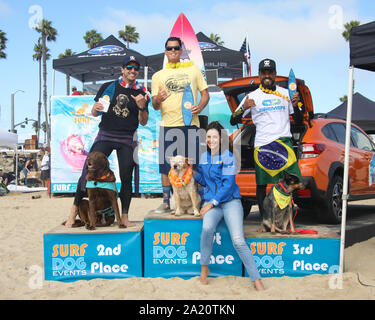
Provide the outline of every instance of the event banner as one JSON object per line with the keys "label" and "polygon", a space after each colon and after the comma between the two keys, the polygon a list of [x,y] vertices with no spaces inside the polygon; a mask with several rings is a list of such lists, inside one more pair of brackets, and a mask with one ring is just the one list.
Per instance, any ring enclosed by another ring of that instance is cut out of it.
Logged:
{"label": "event banner", "polygon": [[[77,184],[79,178],[88,153],[94,141],[98,131],[98,125],[100,121],[100,117],[93,117],[91,114],[91,109],[94,102],[94,96],[56,96],[52,98],[51,125],[51,193],[70,193],[75,192]],[[135,152],[138,157],[139,165],[139,177],[140,181],[139,190],[140,193],[162,193],[161,177],[158,171],[158,139],[160,119],[160,112],[154,111],[151,106],[149,109],[150,114],[148,124],[144,127],[140,126],[138,130],[138,147]],[[110,166],[111,170],[115,173],[118,191],[121,185],[119,175],[116,151],[114,151],[109,158]]]}
{"label": "event banner", "polygon": [[67,281],[88,280],[95,278],[106,278],[110,279],[117,278],[142,277],[142,245],[141,232],[126,232],[122,233],[69,234],[44,234],[44,254],[45,280]]}
{"label": "event banner", "polygon": [[[51,193],[71,193],[75,192],[77,184],[79,178],[88,153],[94,141],[98,131],[98,127],[101,117],[92,117],[91,112],[94,101],[94,96],[53,96],[51,104]],[[149,119],[146,126],[139,126],[137,133],[138,146],[135,153],[139,164],[139,193],[162,193],[161,177],[159,173],[158,154],[159,147],[158,141],[161,117],[159,111],[154,111],[151,100],[149,106]],[[223,92],[212,92],[210,96],[210,101],[201,114],[208,116],[208,121],[220,121],[230,134],[237,128],[229,123],[231,113]],[[115,150],[109,158],[110,168],[115,173],[118,191],[121,185],[119,177],[117,158]],[[133,191],[135,186],[133,178]]]}
{"label": "event banner", "polygon": [[[146,217],[144,227],[144,277],[162,277],[166,278],[173,277],[191,278],[189,277],[199,276],[201,267],[200,264],[200,236],[202,228],[202,219],[147,219]],[[223,220],[218,226],[214,237],[213,250],[210,263],[210,276],[226,276],[231,275],[238,276],[242,276],[242,263],[234,248],[227,228]]]}
{"label": "event banner", "polygon": [[[261,239],[255,238],[248,238],[246,241],[252,253],[261,277],[304,276],[314,274],[326,274],[337,273],[339,268],[340,238],[316,238],[312,239],[304,238]],[[246,269],[244,274],[247,276]]]}

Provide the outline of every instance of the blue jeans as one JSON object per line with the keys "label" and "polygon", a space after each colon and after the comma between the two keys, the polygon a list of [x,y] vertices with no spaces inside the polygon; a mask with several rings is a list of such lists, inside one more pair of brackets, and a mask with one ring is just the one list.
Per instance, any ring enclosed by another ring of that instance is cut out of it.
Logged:
{"label": "blue jeans", "polygon": [[24,181],[25,186],[27,186],[28,178],[27,180],[28,171],[24,168],[22,169],[25,177],[25,183]]}
{"label": "blue jeans", "polygon": [[223,217],[229,230],[233,245],[243,263],[250,278],[253,281],[260,279],[260,275],[257,269],[256,264],[250,250],[245,241],[243,229],[243,211],[242,204],[240,199],[233,199],[233,200],[223,203],[218,206],[213,208],[206,213],[203,218],[203,224],[201,236],[201,256],[200,261],[201,265],[209,265],[211,254],[212,253],[213,239],[216,228]]}

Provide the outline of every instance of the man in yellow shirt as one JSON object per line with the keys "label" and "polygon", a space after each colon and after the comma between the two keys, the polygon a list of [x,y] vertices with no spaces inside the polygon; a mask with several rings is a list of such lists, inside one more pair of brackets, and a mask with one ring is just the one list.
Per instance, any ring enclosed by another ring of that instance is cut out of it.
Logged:
{"label": "man in yellow shirt", "polygon": [[[168,61],[167,66],[153,75],[152,80],[152,104],[155,110],[161,110],[161,122],[159,138],[159,171],[162,175],[163,201],[162,205],[153,212],[160,213],[171,211],[169,202],[171,186],[168,177],[168,173],[170,169],[169,161],[169,157],[177,154],[192,158],[194,164],[197,164],[199,160],[199,121],[198,114],[202,111],[209,101],[208,86],[200,70],[190,61],[184,62],[180,62],[180,58],[182,53],[182,43],[180,39],[176,37],[171,37],[167,39],[165,46],[165,51]],[[190,109],[192,114],[192,120],[190,125],[185,125],[182,112],[182,99],[187,84],[190,85],[194,98],[194,102]],[[201,98],[198,105],[197,102],[198,91],[200,92]]]}

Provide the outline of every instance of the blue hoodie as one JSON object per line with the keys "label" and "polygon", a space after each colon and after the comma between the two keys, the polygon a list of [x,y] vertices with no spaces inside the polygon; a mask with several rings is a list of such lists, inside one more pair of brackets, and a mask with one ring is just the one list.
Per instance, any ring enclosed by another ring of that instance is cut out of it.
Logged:
{"label": "blue hoodie", "polygon": [[208,152],[203,153],[200,159],[200,162],[193,178],[201,185],[205,187],[203,196],[203,200],[210,202],[215,206],[234,199],[240,199],[241,197],[238,186],[235,181],[236,169],[235,162],[235,158],[229,150],[225,150],[221,155],[212,155]]}

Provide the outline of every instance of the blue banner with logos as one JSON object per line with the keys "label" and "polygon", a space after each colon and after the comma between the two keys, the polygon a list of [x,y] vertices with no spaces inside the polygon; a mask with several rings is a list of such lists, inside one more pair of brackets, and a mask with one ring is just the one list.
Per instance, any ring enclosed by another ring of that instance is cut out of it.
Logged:
{"label": "blue banner with logos", "polygon": [[[144,219],[144,277],[179,277],[188,278],[200,275],[200,236],[202,228],[202,219]],[[233,247],[229,232],[223,220],[218,226],[214,237],[213,250],[209,267],[211,276],[215,277],[232,275],[237,276],[242,276],[242,262]]]}
{"label": "blue banner with logos", "polygon": [[84,234],[44,234],[44,256],[45,280],[67,281],[88,280],[95,278],[105,278],[110,279],[117,278],[142,277],[142,232],[126,232],[122,233],[106,233]]}
{"label": "blue banner with logos", "polygon": [[[77,183],[79,178],[88,153],[94,141],[98,131],[98,127],[101,118],[92,116],[91,111],[94,100],[94,96],[56,96],[52,98],[51,110],[51,193],[72,193],[76,191]],[[160,118],[160,112],[153,109],[150,104],[149,113],[149,120],[146,126],[139,126],[138,133],[138,146],[136,150],[139,166],[139,193],[162,193],[161,180],[158,163],[158,141]],[[115,173],[117,187],[119,191],[121,187],[118,162],[117,161],[116,150],[108,158],[111,170]],[[133,181],[133,189],[135,192],[134,185],[134,178]]]}
{"label": "blue banner with logos", "polygon": [[[301,276],[305,276],[313,274],[326,274],[337,273],[339,266],[340,244],[340,239],[336,238],[324,239],[293,238],[271,239],[248,238],[246,241],[252,253],[261,277]],[[245,276],[248,276],[246,270],[245,271]]]}

